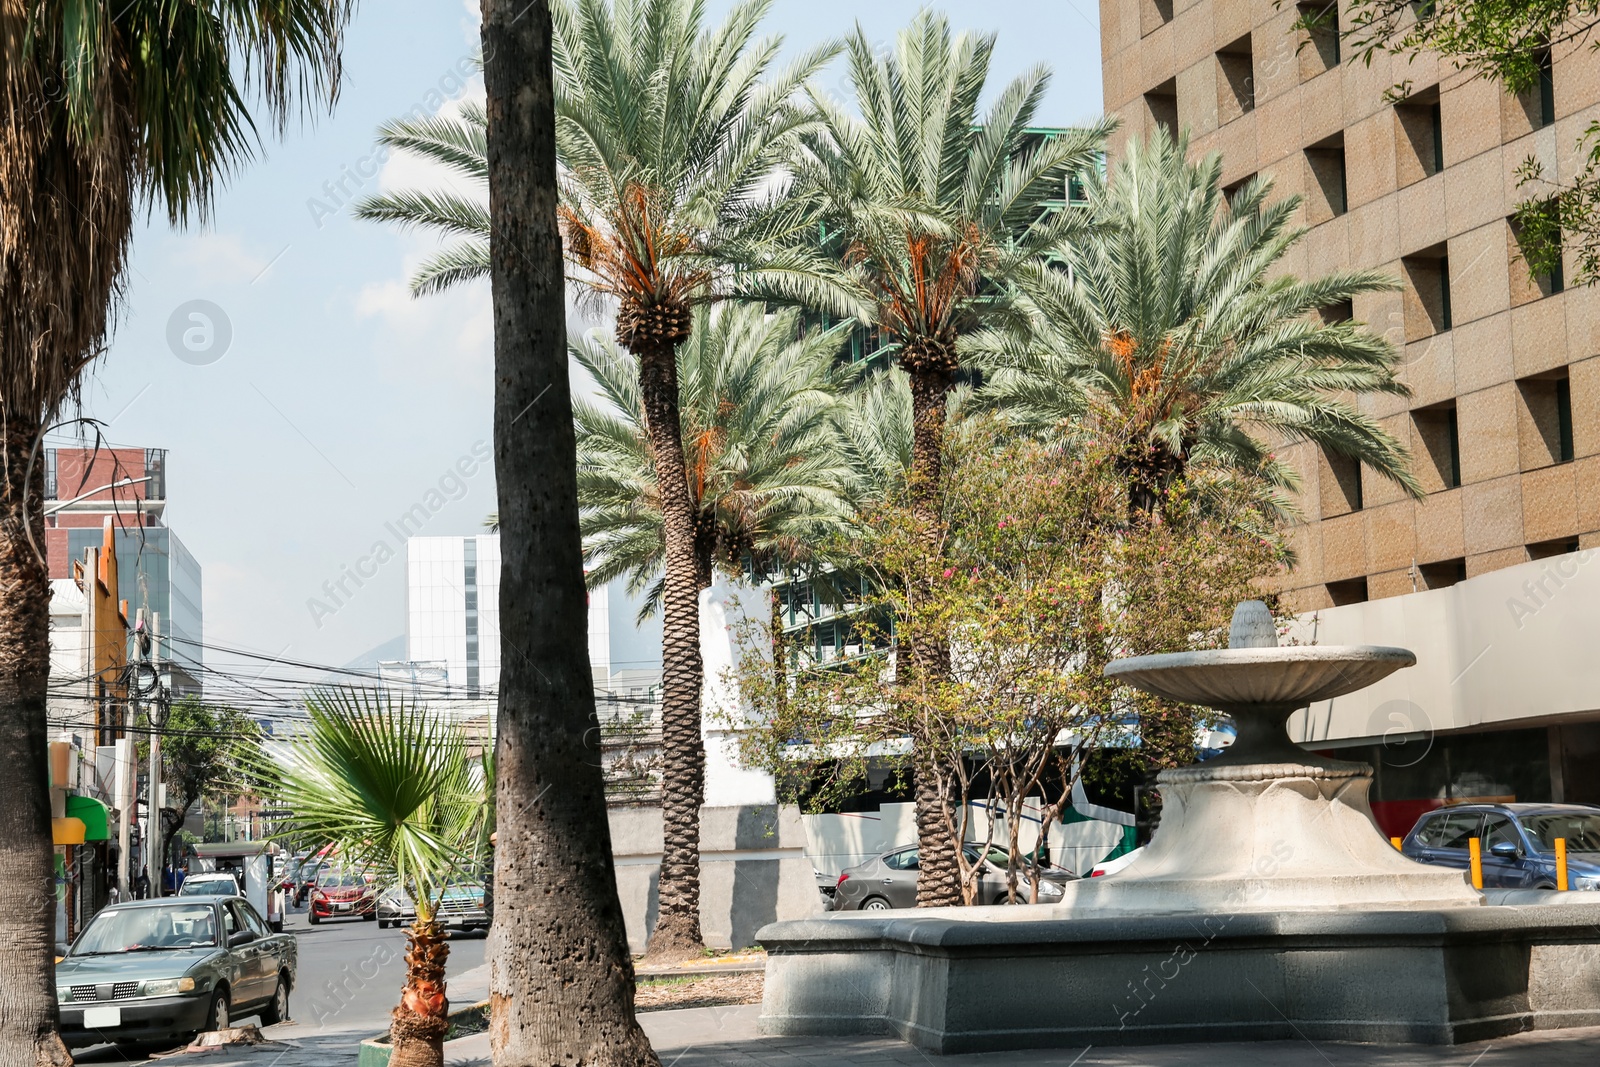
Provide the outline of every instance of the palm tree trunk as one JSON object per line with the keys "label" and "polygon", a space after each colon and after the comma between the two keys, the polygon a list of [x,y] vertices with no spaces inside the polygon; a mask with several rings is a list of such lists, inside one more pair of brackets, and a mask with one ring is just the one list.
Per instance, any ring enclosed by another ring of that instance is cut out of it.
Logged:
{"label": "palm tree trunk", "polygon": [[[923,572],[912,579],[930,591],[942,550],[938,533],[941,516],[942,454],[949,375],[937,370],[912,370],[910,374],[913,420],[911,495],[913,517],[925,544]],[[956,842],[951,836],[947,814],[951,801],[947,769],[937,765],[942,756],[935,751],[922,751],[914,756],[915,812],[919,846],[918,907],[948,906],[961,903],[961,881]],[[920,632],[920,627],[910,626],[906,632],[908,683],[931,689],[943,683],[950,671],[948,647],[939,635]]]}
{"label": "palm tree trunk", "polygon": [[449,947],[442,928],[431,916],[425,921],[419,913],[418,920],[407,929],[406,978],[399,1005],[393,1010],[390,1034],[394,1043],[389,1067],[442,1067],[444,1036],[449,1027],[445,976]]}
{"label": "palm tree trunk", "polygon": [[6,410],[0,456],[0,650],[0,766],[7,768],[0,791],[0,890],[6,902],[6,931],[0,938],[0,1063],[7,1067],[53,1067],[73,1062],[57,1034],[58,1014],[54,975],[55,896],[47,765],[46,695],[49,661],[49,575],[34,546],[43,547],[43,468],[36,462],[28,478],[28,461],[42,424],[37,414]]}
{"label": "palm tree trunk", "polygon": [[501,615],[503,658],[497,721],[495,892],[497,907],[491,934],[491,1050],[498,1067],[544,1067],[556,1063],[622,1067],[659,1064],[633,1014],[634,975],[617,894],[603,784],[592,675],[586,651],[587,613],[578,522],[575,442],[566,351],[563,260],[558,232],[550,0],[482,0],[482,42],[487,92],[492,284],[496,359],[495,445],[502,546]]}
{"label": "palm tree trunk", "polygon": [[703,672],[699,618],[700,566],[696,551],[694,512],[688,488],[682,440],[675,347],[688,328],[687,308],[676,318],[670,309],[643,309],[637,314],[667,321],[665,328],[630,330],[626,342],[639,360],[640,385],[660,493],[664,533],[662,735],[662,791],[663,849],[658,892],[658,921],[649,941],[649,956],[663,960],[687,958],[704,950],[700,922],[700,811],[704,797],[705,754],[701,723]]}

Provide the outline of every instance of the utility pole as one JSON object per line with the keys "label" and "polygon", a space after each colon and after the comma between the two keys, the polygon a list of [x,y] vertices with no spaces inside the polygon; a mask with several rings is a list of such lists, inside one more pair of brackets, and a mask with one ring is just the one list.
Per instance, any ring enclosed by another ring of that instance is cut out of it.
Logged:
{"label": "utility pole", "polygon": [[161,763],[159,731],[164,727],[167,718],[168,702],[161,689],[159,676],[151,658],[153,633],[142,608],[136,630],[136,660],[133,666],[132,698],[144,706],[149,727],[148,814],[145,849],[146,871],[152,897],[160,897],[163,886],[163,829],[161,821]]}

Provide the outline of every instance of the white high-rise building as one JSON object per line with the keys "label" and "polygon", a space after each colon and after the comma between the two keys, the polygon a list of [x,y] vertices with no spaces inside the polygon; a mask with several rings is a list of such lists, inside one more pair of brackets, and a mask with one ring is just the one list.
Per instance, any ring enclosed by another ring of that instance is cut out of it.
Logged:
{"label": "white high-rise building", "polygon": [[[475,699],[497,689],[502,658],[499,616],[500,543],[498,533],[467,536],[412,537],[407,543],[407,663],[385,665],[384,672],[394,683],[406,672],[421,694]],[[589,653],[596,689],[608,688],[610,680],[610,629],[608,597],[599,591],[590,600],[588,623]]]}

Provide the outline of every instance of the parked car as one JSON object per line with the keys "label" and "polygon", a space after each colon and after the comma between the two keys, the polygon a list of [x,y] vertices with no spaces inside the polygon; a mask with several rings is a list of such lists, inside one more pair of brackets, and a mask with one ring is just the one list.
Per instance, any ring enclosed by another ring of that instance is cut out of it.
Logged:
{"label": "parked car", "polygon": [[1089,877],[1101,877],[1115,873],[1129,867],[1141,857],[1144,850],[1144,845],[1111,859],[1104,860],[1091,869]]}
{"label": "parked car", "polygon": [[[480,882],[461,882],[448,885],[441,895],[436,917],[441,925],[464,930],[487,929],[489,918],[485,905],[485,886]],[[400,887],[394,886],[379,897],[376,910],[377,922],[381,928],[396,927],[414,922],[416,918],[415,902]]]}
{"label": "parked car", "polygon": [[362,872],[324,867],[309,895],[310,907],[308,921],[314,925],[328,919],[339,918],[358,918],[371,921],[376,918],[377,894],[369,879]]}
{"label": "parked car", "polygon": [[273,934],[249,902],[239,897],[211,896],[132,901],[106,906],[90,922],[56,966],[61,1033],[68,1046],[155,1040],[185,1040],[196,1032],[228,1028],[231,1020],[258,1013],[266,1025],[289,1018],[289,995],[296,979],[297,945],[293,935]]}
{"label": "parked car", "polygon": [[[905,846],[887,852],[841,872],[835,886],[832,911],[883,910],[915,907],[919,865],[917,846]],[[983,868],[978,877],[977,902],[982,905],[1008,903],[1006,850],[992,846],[985,856],[980,845],[970,844],[963,848],[969,863],[983,863]],[[1063,892],[1059,883],[1050,879],[1041,879],[1039,889],[1040,904],[1060,901]],[[1026,903],[1031,895],[1031,882],[1019,872],[1017,893],[1020,901]]]}
{"label": "parked car", "polygon": [[201,872],[187,876],[177,894],[181,897],[198,896],[242,896],[238,882],[230,872]]}
{"label": "parked car", "polygon": [[1484,888],[1557,889],[1555,839],[1566,839],[1570,890],[1600,891],[1600,807],[1575,804],[1510,803],[1506,804],[1468,804],[1443,808],[1424,814],[1403,840],[1401,853],[1417,861],[1467,870],[1470,865],[1470,839],[1480,838]]}

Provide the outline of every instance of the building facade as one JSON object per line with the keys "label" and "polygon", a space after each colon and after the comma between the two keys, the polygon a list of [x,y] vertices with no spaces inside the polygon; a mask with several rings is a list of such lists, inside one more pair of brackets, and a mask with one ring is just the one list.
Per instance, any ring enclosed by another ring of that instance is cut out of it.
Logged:
{"label": "building facade", "polygon": [[[1480,796],[1587,799],[1600,766],[1600,680],[1566,637],[1593,644],[1600,621],[1582,595],[1588,556],[1600,540],[1600,291],[1565,286],[1563,270],[1535,277],[1522,258],[1513,213],[1530,191],[1519,186],[1518,168],[1531,157],[1556,181],[1574,177],[1581,133],[1600,115],[1600,65],[1582,40],[1554,48],[1536,88],[1517,96],[1428,55],[1353,61],[1338,33],[1349,26],[1348,3],[1259,0],[1101,0],[1103,76],[1107,110],[1123,119],[1108,152],[1113,169],[1128,142],[1159,126],[1189,134],[1192,154],[1221,153],[1225,186],[1270,176],[1276,195],[1299,194],[1305,235],[1284,266],[1301,277],[1372,267],[1396,277],[1401,288],[1322,310],[1325,319],[1355,318],[1397,346],[1411,397],[1364,397],[1362,406],[1410,448],[1426,497],[1416,501],[1371,471],[1302,443],[1284,453],[1305,481],[1299,503],[1306,520],[1290,532],[1299,563],[1282,584],[1283,603],[1301,614],[1307,639],[1369,641],[1415,648],[1421,665],[1364,694],[1314,711],[1300,726],[1304,740],[1365,750],[1382,764],[1374,794],[1403,821],[1416,806]],[[1321,14],[1318,30],[1296,29],[1297,18]],[[1398,103],[1386,92],[1401,82],[1410,90]]]}

